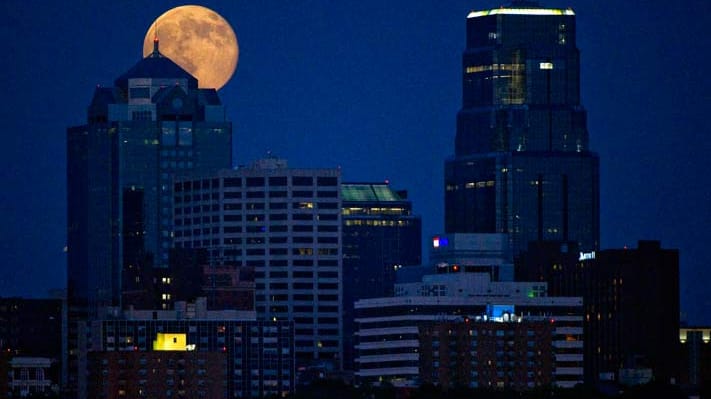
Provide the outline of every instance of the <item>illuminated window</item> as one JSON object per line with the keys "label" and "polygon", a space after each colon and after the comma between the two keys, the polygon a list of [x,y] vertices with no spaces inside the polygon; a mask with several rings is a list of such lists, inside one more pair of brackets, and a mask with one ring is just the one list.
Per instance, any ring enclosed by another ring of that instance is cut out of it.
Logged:
{"label": "illuminated window", "polygon": [[553,63],[549,62],[542,62],[539,64],[539,68],[542,70],[552,70],[553,68]]}
{"label": "illuminated window", "polygon": [[485,71],[492,71],[496,72],[503,71],[512,71],[516,72],[523,71],[525,68],[524,64],[516,63],[512,64],[498,64],[484,65],[468,66],[466,69],[466,73],[477,73]]}

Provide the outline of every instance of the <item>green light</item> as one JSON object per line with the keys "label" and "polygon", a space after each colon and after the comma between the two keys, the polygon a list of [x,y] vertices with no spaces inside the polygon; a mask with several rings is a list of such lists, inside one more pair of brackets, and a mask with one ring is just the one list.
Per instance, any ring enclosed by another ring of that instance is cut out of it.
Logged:
{"label": "green light", "polygon": [[533,291],[529,291],[527,295],[530,298],[534,298],[535,296]]}
{"label": "green light", "polygon": [[368,184],[345,183],[341,185],[341,192],[342,200],[346,202],[365,201],[379,202],[390,201],[402,201],[402,198],[386,184]]}

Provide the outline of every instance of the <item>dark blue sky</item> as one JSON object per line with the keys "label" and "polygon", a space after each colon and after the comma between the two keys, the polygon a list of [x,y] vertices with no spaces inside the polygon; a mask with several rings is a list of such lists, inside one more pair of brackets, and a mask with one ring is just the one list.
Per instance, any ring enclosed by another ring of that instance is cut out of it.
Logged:
{"label": "dark blue sky", "polygon": [[[506,2],[472,0],[388,1],[258,1],[201,2],[230,21],[240,42],[240,59],[234,78],[219,92],[234,126],[235,163],[246,164],[269,151],[288,159],[292,167],[341,167],[346,181],[391,181],[393,187],[408,189],[427,236],[443,230],[443,160],[453,152],[455,117],[461,101],[461,53],[464,49],[466,16],[469,10],[496,7]],[[634,247],[639,239],[661,239],[663,247],[680,249],[682,312],[690,322],[711,324],[711,297],[705,294],[711,282],[707,258],[711,240],[711,146],[708,108],[711,103],[711,41],[707,30],[711,23],[711,6],[707,0],[651,1],[542,1],[552,7],[573,7],[577,14],[577,34],[582,62],[582,101],[588,111],[591,148],[600,154],[602,248]],[[66,168],[66,127],[83,123],[95,85],[111,85],[114,79],[140,59],[143,38],[150,23],[163,12],[182,3],[166,1],[75,1],[5,0],[0,2],[0,35],[5,53],[0,62],[1,99],[0,110],[0,183],[0,296],[38,296],[65,284]]]}

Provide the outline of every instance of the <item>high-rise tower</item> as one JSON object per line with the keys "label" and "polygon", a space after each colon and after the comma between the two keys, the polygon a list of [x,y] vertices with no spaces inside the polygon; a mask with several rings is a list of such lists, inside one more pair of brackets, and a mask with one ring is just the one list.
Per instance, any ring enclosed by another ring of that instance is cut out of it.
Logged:
{"label": "high-rise tower", "polygon": [[[154,52],[140,61],[115,81],[114,87],[98,87],[89,106],[87,124],[69,128],[67,132],[68,227],[68,260],[69,352],[75,354],[84,347],[81,323],[98,315],[104,306],[120,306],[123,299],[140,307],[165,307],[169,305],[160,294],[161,284],[170,280],[157,278],[168,266],[173,237],[173,181],[175,177],[191,173],[205,173],[231,166],[231,123],[225,119],[225,112],[215,89],[198,89],[198,81],[175,63],[161,54],[156,39]],[[76,376],[83,360],[71,359],[69,389],[81,391]]]}
{"label": "high-rise tower", "polygon": [[597,248],[599,240],[599,197],[598,156],[589,151],[586,112],[580,103],[580,78],[579,55],[575,35],[575,13],[570,9],[544,9],[534,2],[514,1],[510,7],[471,12],[467,18],[467,38],[463,61],[463,103],[457,117],[457,130],[454,156],[445,161],[445,228],[448,233],[508,233],[515,255],[526,248],[528,242],[542,240],[566,240],[578,242],[584,250]]}
{"label": "high-rise tower", "polygon": [[207,279],[215,289],[224,285],[230,273],[252,274],[254,281],[254,306],[258,320],[293,320],[295,328],[295,359],[297,368],[327,365],[340,369],[342,361],[342,268],[340,170],[336,168],[318,169],[289,169],[286,160],[272,157],[259,160],[247,167],[178,180],[175,186],[175,246],[184,250],[202,248],[208,251],[206,270],[210,273]]}
{"label": "high-rise tower", "polygon": [[386,183],[345,183],[341,185],[343,232],[343,321],[344,367],[348,370],[354,369],[354,334],[355,329],[354,302],[361,299],[393,296],[396,271],[403,267],[419,265],[421,261],[421,218],[412,211],[412,202],[408,200],[406,191],[395,191]]}
{"label": "high-rise tower", "polygon": [[120,305],[122,292],[129,291],[141,280],[142,269],[167,267],[172,240],[173,200],[172,190],[174,177],[192,173],[203,173],[231,167],[231,123],[225,120],[224,109],[214,89],[199,89],[197,80],[169,59],[159,53],[156,41],[156,50],[114,81],[116,86],[109,88],[97,87],[89,107],[87,125],[68,128],[68,284],[70,298],[84,298],[90,306]]}

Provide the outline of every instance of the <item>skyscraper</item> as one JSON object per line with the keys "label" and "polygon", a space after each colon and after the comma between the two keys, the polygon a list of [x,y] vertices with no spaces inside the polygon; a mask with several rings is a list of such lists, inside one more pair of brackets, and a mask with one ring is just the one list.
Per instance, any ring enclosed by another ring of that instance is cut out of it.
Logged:
{"label": "skyscraper", "polygon": [[343,231],[343,315],[344,367],[349,370],[353,368],[354,302],[360,299],[393,296],[396,271],[402,267],[418,265],[421,263],[421,217],[412,213],[412,202],[407,199],[407,191],[393,191],[387,183],[345,183],[341,185]]}
{"label": "skyscraper", "polygon": [[206,172],[231,167],[231,123],[225,119],[224,109],[214,89],[198,89],[198,81],[169,59],[160,55],[157,41],[155,51],[118,78],[112,88],[97,87],[89,107],[87,125],[68,128],[68,287],[70,300],[85,300],[90,306],[120,305],[122,291],[141,283],[141,269],[167,267],[169,251],[172,245],[172,186],[174,177],[195,172]]}
{"label": "skyscraper", "polygon": [[254,277],[254,306],[259,320],[294,320],[296,366],[305,367],[321,364],[340,368],[342,360],[342,283],[340,169],[290,169],[284,159],[266,158],[247,167],[178,180],[175,186],[175,246],[184,250],[201,248],[208,251],[206,271],[215,270],[211,278],[217,287],[230,271],[236,272],[249,271]]}
{"label": "skyscraper", "polygon": [[576,45],[575,13],[570,9],[548,9],[528,1],[514,1],[511,6],[488,10],[471,12],[467,18],[467,37],[463,60],[463,103],[457,117],[457,130],[454,156],[445,161],[445,228],[448,233],[508,233],[514,255],[525,249],[529,241],[566,240],[578,242],[583,250],[597,249],[599,240],[599,197],[598,156],[589,151],[586,112],[580,103],[580,80],[579,51]]}
{"label": "skyscraper", "polygon": [[[114,87],[97,87],[90,105],[86,124],[68,128],[67,135],[68,224],[68,258],[69,352],[76,354],[82,343],[81,321],[97,316],[100,309],[106,306],[120,306],[124,296],[144,307],[165,307],[169,305],[160,294],[160,284],[168,280],[153,278],[167,268],[172,241],[173,199],[172,191],[174,177],[195,172],[205,172],[231,167],[231,123],[225,119],[225,112],[215,89],[199,89],[197,80],[171,60],[160,54],[157,39],[153,52],[115,80]],[[76,372],[79,366],[70,356],[70,365],[75,372],[70,372],[69,390],[77,390]]]}

